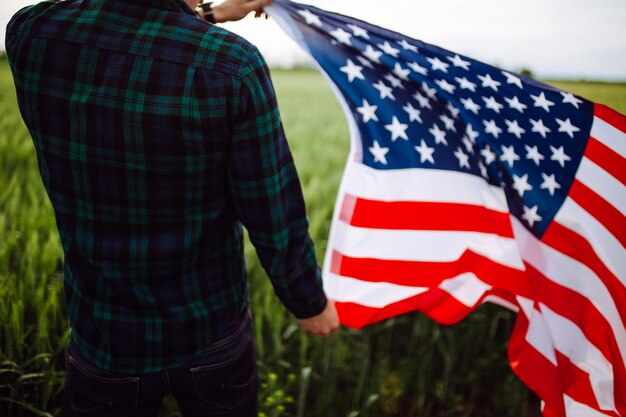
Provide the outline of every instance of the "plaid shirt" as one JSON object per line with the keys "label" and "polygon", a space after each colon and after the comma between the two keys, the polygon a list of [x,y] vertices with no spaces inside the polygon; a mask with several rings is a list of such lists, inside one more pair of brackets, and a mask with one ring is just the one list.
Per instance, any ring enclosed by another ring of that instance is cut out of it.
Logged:
{"label": "plaid shirt", "polygon": [[243,256],[243,223],[282,303],[300,319],[319,314],[326,304],[297,173],[286,141],[269,72],[257,49],[240,37],[200,19],[180,0],[72,0],[44,2],[19,11],[8,25],[6,46],[16,85],[20,110],[35,144],[42,179],[53,206],[65,256],[64,287],[73,339],[86,358],[99,368],[123,372],[151,372],[179,365],[203,351],[238,323],[249,303],[247,274]]}

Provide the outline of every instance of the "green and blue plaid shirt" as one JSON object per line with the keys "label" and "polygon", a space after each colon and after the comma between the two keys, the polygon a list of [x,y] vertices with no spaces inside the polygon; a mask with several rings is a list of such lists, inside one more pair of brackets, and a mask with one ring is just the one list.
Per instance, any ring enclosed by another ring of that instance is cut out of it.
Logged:
{"label": "green and blue plaid shirt", "polygon": [[246,311],[249,303],[247,274],[243,256],[243,223],[282,303],[300,319],[319,314],[326,304],[307,221],[300,184],[282,126],[268,69],[256,48],[238,36],[197,18],[182,0],[69,0],[44,2],[21,10],[8,24],[6,46],[15,81],[20,109],[36,148],[42,180],[52,203],[65,255],[65,290],[73,341],[93,364],[104,369],[125,372],[149,372],[177,366],[204,350],[226,333]]}

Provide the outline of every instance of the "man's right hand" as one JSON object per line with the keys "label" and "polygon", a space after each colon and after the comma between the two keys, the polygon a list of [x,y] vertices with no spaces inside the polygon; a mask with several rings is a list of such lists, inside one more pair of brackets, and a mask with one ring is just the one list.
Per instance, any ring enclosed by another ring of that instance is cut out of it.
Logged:
{"label": "man's right hand", "polygon": [[327,305],[323,312],[316,316],[306,319],[297,320],[302,330],[312,335],[324,337],[327,337],[336,332],[339,328],[339,321],[336,309],[335,308],[334,302],[329,300]]}
{"label": "man's right hand", "polygon": [[256,17],[260,17],[263,12],[263,8],[271,5],[274,0],[227,0],[219,4],[218,4],[213,7],[213,15],[216,23],[221,23],[231,21],[237,21],[242,19],[251,12],[255,12]]}

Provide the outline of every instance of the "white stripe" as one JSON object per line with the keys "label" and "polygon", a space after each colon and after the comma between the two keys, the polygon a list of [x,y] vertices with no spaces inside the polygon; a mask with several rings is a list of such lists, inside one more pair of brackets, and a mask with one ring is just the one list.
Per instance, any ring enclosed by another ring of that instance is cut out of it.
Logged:
{"label": "white stripe", "polygon": [[498,305],[513,311],[517,313],[520,310],[518,306],[498,296],[493,295],[489,295],[484,298],[483,302],[490,302],[494,304]]}
{"label": "white stripe", "polygon": [[596,410],[592,408],[587,405],[580,403],[574,400],[570,397],[564,394],[563,399],[564,397],[565,409],[566,417],[606,417],[609,415]]}
{"label": "white stripe", "polygon": [[523,306],[521,312],[526,315],[529,321],[529,326],[525,340],[554,365],[558,366],[555,350],[568,357],[571,362],[589,375],[590,384],[600,407],[606,410],[611,410],[615,408],[614,399],[613,368],[611,364],[604,356],[585,336],[578,326],[571,321],[557,314],[544,304],[540,304],[541,312],[533,308],[533,301],[519,296],[517,301]]}
{"label": "white stripe", "polygon": [[518,253],[516,242],[512,239],[490,234],[474,232],[391,230],[361,228],[348,225],[342,222],[335,222],[333,227],[335,232],[333,248],[350,257],[433,262],[449,262],[458,260],[465,251],[471,250],[501,264],[524,271],[523,263]]}
{"label": "white stripe", "polygon": [[626,359],[626,329],[622,320],[615,302],[610,293],[594,272],[584,265],[554,249],[538,240],[513,217],[512,222],[522,258],[549,279],[562,286],[575,291],[590,301],[598,311],[607,320],[620,351],[622,360]]}
{"label": "white stripe", "polygon": [[489,185],[481,178],[474,175],[465,174],[454,171],[415,168],[411,169],[387,170],[379,170],[357,163],[348,165],[344,178],[345,192],[361,198],[383,201],[407,201],[448,202],[481,206],[501,212],[509,212],[504,192],[501,188]]}
{"label": "white stripe", "polygon": [[552,344],[548,326],[542,314],[533,307],[534,304],[532,300],[518,296],[517,299],[521,307],[520,311],[526,316],[529,322],[529,326],[525,338],[526,342],[530,345],[555,366],[558,366],[553,344]]}
{"label": "white stripe", "polygon": [[556,349],[570,360],[577,367],[589,374],[590,385],[601,409],[610,410],[615,409],[613,375],[613,368],[611,364],[597,348],[590,342],[581,330],[575,323],[556,313],[542,302],[539,305],[546,323],[551,331],[545,337],[552,340]]}
{"label": "white stripe", "polygon": [[602,224],[577,204],[574,200],[567,198],[561,208],[554,220],[563,226],[574,231],[586,239],[591,245],[598,256],[611,272],[626,286],[626,253],[623,246],[614,235],[609,232]]}
{"label": "white stripe", "polygon": [[469,307],[474,307],[487,290],[488,291],[493,287],[478,279],[474,273],[464,273],[459,276],[442,281],[438,287],[447,292],[460,302]]}
{"label": "white stripe", "polygon": [[611,175],[588,158],[583,158],[576,176],[577,180],[584,184],[600,196],[615,208],[622,213],[626,213],[626,186]]}
{"label": "white stripe", "polygon": [[605,145],[609,148],[623,157],[626,158],[626,134],[598,117],[594,117],[594,121],[591,130],[591,136]]}
{"label": "white stripe", "polygon": [[362,281],[352,278],[340,276],[330,273],[326,273],[324,277],[324,289],[328,297],[334,301],[343,302],[350,302],[357,303],[364,306],[375,308],[382,308],[393,303],[404,300],[428,291],[428,288],[422,287],[411,287],[382,282],[372,282]]}
{"label": "white stripe", "polygon": [[286,33],[291,38],[299,45],[310,55],[312,55],[306,43],[303,38],[303,34],[293,20],[286,9],[282,8],[278,5],[272,5],[264,8],[264,12],[271,16]]}

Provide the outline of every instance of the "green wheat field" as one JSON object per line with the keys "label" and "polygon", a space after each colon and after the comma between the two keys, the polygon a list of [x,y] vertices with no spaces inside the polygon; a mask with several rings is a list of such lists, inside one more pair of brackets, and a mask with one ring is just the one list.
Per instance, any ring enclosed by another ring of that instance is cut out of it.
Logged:
{"label": "green wheat field", "polygon": [[[346,329],[324,341],[300,333],[295,321],[278,301],[249,244],[246,252],[252,288],[251,302],[254,318],[261,380],[260,404],[262,416],[358,417],[362,416],[441,417],[527,417],[539,415],[539,401],[511,372],[506,355],[506,347],[515,319],[514,314],[494,305],[484,305],[460,324],[450,327],[441,326],[416,313],[379,323],[358,332]],[[0,416],[59,416],[62,394],[65,347],[69,334],[62,292],[62,253],[51,208],[39,177],[33,145],[18,112],[10,71],[5,60],[0,59]],[[337,190],[349,145],[347,125],[336,100],[322,76],[311,70],[277,71],[273,73],[285,127],[301,178],[320,262],[323,257]],[[555,85],[626,113],[626,84],[550,82]],[[160,416],[180,416],[174,400],[166,398]]]}

